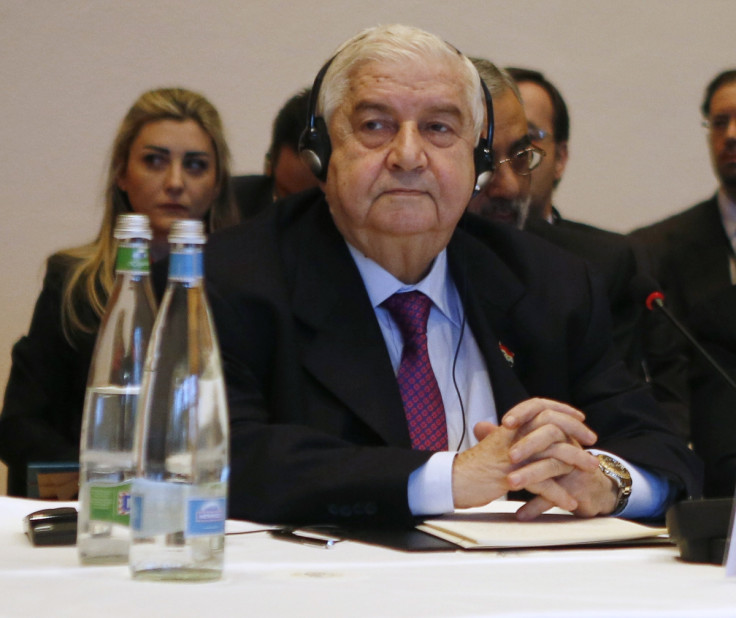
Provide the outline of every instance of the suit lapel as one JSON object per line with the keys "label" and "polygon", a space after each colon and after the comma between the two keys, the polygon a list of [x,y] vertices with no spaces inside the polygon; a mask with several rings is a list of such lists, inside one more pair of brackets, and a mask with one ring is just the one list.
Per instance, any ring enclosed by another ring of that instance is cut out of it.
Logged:
{"label": "suit lapel", "polygon": [[499,419],[513,406],[530,397],[513,367],[522,359],[511,357],[518,349],[512,326],[513,309],[525,293],[524,285],[493,250],[459,230],[448,248],[448,256],[451,272],[464,305],[469,325],[485,359],[490,378]]}
{"label": "suit lapel", "polygon": [[[284,255],[287,272],[293,273],[293,312],[303,328],[302,345],[305,370],[341,401],[388,444],[411,446],[399,390],[381,332],[360,275],[326,208],[316,208],[290,232],[297,236],[295,243],[283,243],[288,247],[296,247],[293,254]],[[512,324],[513,309],[524,295],[525,287],[496,253],[464,231],[458,230],[448,248],[448,256],[451,272],[466,309],[468,323],[487,363],[499,418],[509,409],[529,396],[499,344],[512,353],[517,349]]]}
{"label": "suit lapel", "polygon": [[399,391],[382,334],[361,278],[343,239],[335,227],[326,208],[315,208],[293,232],[297,236],[296,243],[284,243],[296,247],[295,254],[285,256],[288,272],[294,272],[292,307],[301,328],[304,368],[308,372],[370,427],[388,444],[411,446]]}

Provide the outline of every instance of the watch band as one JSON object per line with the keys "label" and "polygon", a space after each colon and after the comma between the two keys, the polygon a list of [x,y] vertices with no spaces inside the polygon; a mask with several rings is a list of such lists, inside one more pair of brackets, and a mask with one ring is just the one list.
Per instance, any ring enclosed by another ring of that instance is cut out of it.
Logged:
{"label": "watch band", "polygon": [[598,454],[599,468],[616,486],[618,490],[616,506],[610,516],[618,515],[623,511],[627,504],[632,490],[632,479],[628,469],[617,460],[605,454]]}

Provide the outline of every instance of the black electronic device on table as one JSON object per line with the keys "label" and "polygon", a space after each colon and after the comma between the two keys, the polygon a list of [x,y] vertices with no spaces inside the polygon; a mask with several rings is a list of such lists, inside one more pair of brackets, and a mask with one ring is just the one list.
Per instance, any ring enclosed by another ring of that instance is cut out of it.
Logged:
{"label": "black electronic device on table", "polygon": [[689,562],[723,564],[726,554],[727,545],[730,535],[734,498],[713,498],[707,499],[682,501],[669,508],[666,515],[666,524],[670,538],[678,547],[682,560]]}
{"label": "black electronic device on table", "polygon": [[77,510],[72,507],[59,507],[39,510],[29,514],[24,519],[25,532],[31,542],[35,546],[46,546],[75,545],[77,532]]}

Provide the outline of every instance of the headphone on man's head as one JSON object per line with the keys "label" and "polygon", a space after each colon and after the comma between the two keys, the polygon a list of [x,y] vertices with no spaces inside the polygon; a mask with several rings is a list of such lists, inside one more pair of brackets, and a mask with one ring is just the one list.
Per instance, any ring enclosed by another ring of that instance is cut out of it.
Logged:
{"label": "headphone on man's head", "polygon": [[494,114],[492,98],[491,94],[483,79],[479,76],[481,86],[484,94],[488,123],[488,127],[485,139],[481,138],[474,150],[474,160],[476,181],[475,182],[475,190],[478,191],[491,180],[494,172],[494,165],[492,147],[494,132]]}
{"label": "headphone on man's head", "polygon": [[334,55],[324,65],[317,74],[312,87],[309,100],[307,124],[299,139],[298,146],[298,151],[301,158],[318,180],[325,182],[331,150],[331,145],[326,124],[323,117],[316,117],[316,108],[323,78],[335,57]]}
{"label": "headphone on man's head", "polygon": [[[324,65],[318,73],[314,81],[309,99],[307,124],[299,139],[298,147],[299,155],[315,176],[321,181],[325,182],[331,151],[331,143],[324,118],[315,114],[321,85],[327,71],[336,56],[332,56]],[[492,146],[494,130],[494,118],[492,97],[488,88],[482,78],[479,79],[483,90],[488,120],[488,128],[485,138],[481,138],[474,150],[475,182],[475,189],[478,190],[491,179],[494,169]]]}

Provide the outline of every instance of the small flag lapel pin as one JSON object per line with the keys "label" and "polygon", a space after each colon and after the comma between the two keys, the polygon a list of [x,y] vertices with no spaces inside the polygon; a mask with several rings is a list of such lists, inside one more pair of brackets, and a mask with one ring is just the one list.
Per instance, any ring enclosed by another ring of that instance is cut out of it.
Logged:
{"label": "small flag lapel pin", "polygon": [[514,367],[514,353],[509,350],[504,344],[499,341],[499,348],[507,362],[508,362],[509,366]]}

